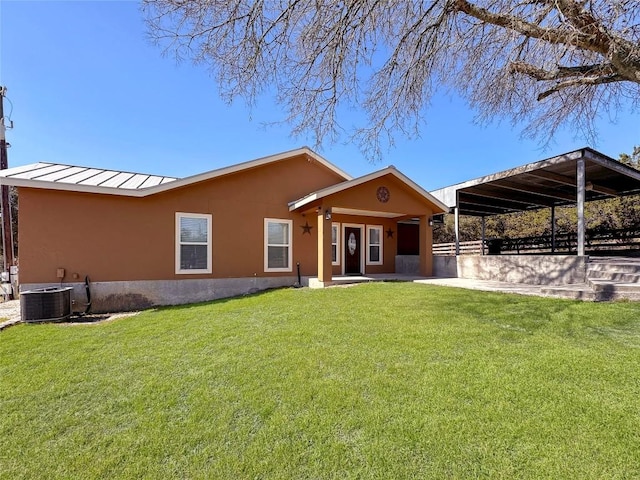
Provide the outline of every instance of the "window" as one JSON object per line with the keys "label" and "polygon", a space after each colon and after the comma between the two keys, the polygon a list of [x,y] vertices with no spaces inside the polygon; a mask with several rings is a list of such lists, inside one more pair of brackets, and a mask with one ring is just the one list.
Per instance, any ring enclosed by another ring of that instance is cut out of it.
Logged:
{"label": "window", "polygon": [[194,274],[211,273],[212,269],[211,248],[211,224],[212,216],[209,214],[202,214],[182,213],[176,212],[176,274]]}
{"label": "window", "polygon": [[265,228],[265,232],[264,236],[265,240],[265,272],[288,272],[292,271],[292,250],[291,246],[292,230],[292,221],[288,220],[272,219],[266,218],[264,222]]}
{"label": "window", "polygon": [[382,226],[367,226],[367,264],[372,265],[383,265],[382,246]]}
{"label": "window", "polygon": [[332,240],[331,238],[332,261],[332,265],[340,265],[339,252],[339,246],[340,238],[339,231],[340,223],[332,223],[331,230]]}

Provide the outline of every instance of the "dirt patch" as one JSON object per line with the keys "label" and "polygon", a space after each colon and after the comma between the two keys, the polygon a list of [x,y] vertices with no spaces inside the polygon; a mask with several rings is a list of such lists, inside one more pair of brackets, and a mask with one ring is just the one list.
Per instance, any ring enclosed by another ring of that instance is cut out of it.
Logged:
{"label": "dirt patch", "polygon": [[88,325],[101,324],[128,317],[130,317],[140,314],[139,310],[134,312],[109,313],[103,314],[90,314],[77,317],[73,317],[64,322],[60,322],[61,325],[66,326]]}
{"label": "dirt patch", "polygon": [[[84,325],[99,324],[137,315],[141,311],[130,311],[128,312],[122,312],[98,314],[90,314],[79,316],[73,316],[65,321],[57,323],[65,326]],[[0,303],[0,330],[16,324],[21,323],[20,300],[12,300]],[[33,322],[30,324],[36,324],[40,322]]]}

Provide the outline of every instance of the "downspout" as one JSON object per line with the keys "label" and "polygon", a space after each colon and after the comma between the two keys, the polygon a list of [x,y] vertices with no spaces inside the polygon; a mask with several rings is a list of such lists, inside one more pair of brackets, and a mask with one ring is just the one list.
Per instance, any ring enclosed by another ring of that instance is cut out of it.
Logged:
{"label": "downspout", "polygon": [[86,309],[82,312],[78,312],[73,315],[80,317],[84,316],[90,313],[92,301],[91,297],[91,293],[89,283],[89,277],[85,275],[85,289],[87,302],[83,305]]}

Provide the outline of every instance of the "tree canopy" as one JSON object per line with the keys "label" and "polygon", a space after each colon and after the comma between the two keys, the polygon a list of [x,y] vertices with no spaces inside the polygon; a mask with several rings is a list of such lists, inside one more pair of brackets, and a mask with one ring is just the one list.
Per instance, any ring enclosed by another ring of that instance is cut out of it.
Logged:
{"label": "tree canopy", "polygon": [[[392,144],[396,134],[417,135],[430,100],[439,87],[460,93],[477,112],[480,121],[502,116],[526,125],[525,135],[549,139],[563,123],[572,125],[588,139],[594,138],[594,121],[599,114],[615,117],[622,103],[636,109],[640,100],[640,2],[634,0],[262,0],[143,0],[143,9],[151,37],[179,59],[187,59],[208,66],[226,99],[243,98],[251,104],[268,89],[275,89],[278,102],[284,106],[294,134],[310,133],[318,143],[345,134],[352,135],[371,158],[379,155],[381,145]],[[342,126],[338,113],[341,107],[362,109],[366,116],[362,125]]]}

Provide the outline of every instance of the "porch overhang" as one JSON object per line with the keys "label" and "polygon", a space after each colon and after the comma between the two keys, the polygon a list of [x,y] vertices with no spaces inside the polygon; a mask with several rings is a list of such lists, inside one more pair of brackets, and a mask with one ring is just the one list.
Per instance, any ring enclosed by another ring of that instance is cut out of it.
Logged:
{"label": "porch overhang", "polygon": [[[364,260],[365,242],[365,225],[370,225],[373,232],[381,232],[381,227],[377,224],[389,223],[389,220],[397,222],[413,219],[419,219],[420,267],[420,275],[429,276],[432,268],[431,235],[431,216],[448,211],[447,206],[393,167],[387,168],[313,192],[289,203],[289,211],[317,217],[317,233],[318,277],[314,284],[322,286],[331,285],[333,276],[332,247],[332,224],[341,223],[344,231],[340,236],[344,243],[347,229],[351,231],[349,237],[353,244],[361,247],[349,248],[349,256],[343,251],[342,274],[351,274],[360,270],[361,274],[370,273],[368,266],[395,272],[395,265],[391,266],[390,258],[376,260],[370,263]],[[353,259],[361,256],[362,260],[354,269]],[[377,219],[369,221],[361,217],[369,217]],[[382,240],[380,240],[380,251],[382,251]],[[350,268],[347,273],[347,262]]]}
{"label": "porch overhang", "polygon": [[407,215],[406,213],[388,212],[376,210],[371,210],[351,208],[339,207],[332,207],[332,213],[337,214],[351,215],[360,216],[365,216],[387,218],[399,218],[404,217]]}

